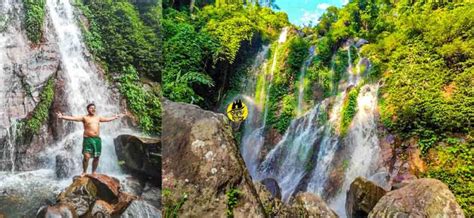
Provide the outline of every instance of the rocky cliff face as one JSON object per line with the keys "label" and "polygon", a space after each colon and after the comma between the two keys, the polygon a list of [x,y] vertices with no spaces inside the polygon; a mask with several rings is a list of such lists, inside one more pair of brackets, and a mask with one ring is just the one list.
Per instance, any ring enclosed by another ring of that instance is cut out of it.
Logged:
{"label": "rocky cliff face", "polygon": [[23,6],[18,2],[7,2],[4,4],[0,5],[1,16],[3,21],[0,25],[0,136],[0,157],[3,157],[0,163],[0,170],[5,170],[15,168],[20,169],[24,168],[20,159],[25,159],[17,156],[26,155],[32,153],[27,146],[21,146],[15,149],[10,148],[16,131],[14,125],[20,120],[26,118],[34,109],[40,100],[40,94],[49,78],[55,75],[60,68],[60,63],[58,55],[58,50],[50,23],[48,18],[45,22],[44,37],[39,45],[33,45],[27,40],[25,31],[22,25]]}

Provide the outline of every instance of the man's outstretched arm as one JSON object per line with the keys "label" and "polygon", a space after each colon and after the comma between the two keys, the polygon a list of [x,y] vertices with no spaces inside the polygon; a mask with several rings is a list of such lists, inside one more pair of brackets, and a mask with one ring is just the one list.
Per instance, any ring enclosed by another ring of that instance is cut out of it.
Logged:
{"label": "man's outstretched arm", "polygon": [[117,119],[125,115],[123,114],[118,114],[112,117],[100,117],[100,122],[109,122]]}
{"label": "man's outstretched arm", "polygon": [[57,113],[56,113],[59,119],[62,119],[71,121],[75,121],[79,122],[83,121],[83,117],[81,116],[68,116],[64,115],[60,112],[59,112]]}

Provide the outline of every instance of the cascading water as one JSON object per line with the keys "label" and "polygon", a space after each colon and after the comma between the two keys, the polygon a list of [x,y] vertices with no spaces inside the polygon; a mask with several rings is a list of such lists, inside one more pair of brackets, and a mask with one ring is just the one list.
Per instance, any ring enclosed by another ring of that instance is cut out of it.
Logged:
{"label": "cascading water", "polygon": [[258,168],[258,174],[257,178],[263,179],[269,177],[274,178],[278,183],[282,192],[282,199],[287,202],[295,190],[303,176],[308,172],[308,165],[311,158],[314,147],[318,143],[317,139],[321,137],[325,130],[325,126],[321,125],[324,121],[325,112],[328,101],[324,101],[316,106],[307,114],[299,119],[293,120],[282,139],[270,152]]}
{"label": "cascading water", "polygon": [[331,200],[330,205],[339,215],[345,217],[345,204],[346,194],[352,182],[356,177],[361,176],[368,178],[376,173],[386,171],[383,169],[379,169],[377,165],[380,151],[379,142],[377,134],[377,125],[375,116],[377,104],[377,99],[378,85],[364,85],[361,89],[357,98],[357,105],[358,111],[353,119],[351,128],[349,129],[344,141],[344,146],[347,148],[351,155],[349,160],[347,169],[345,171],[344,179],[342,187],[333,200]]}
{"label": "cascading water", "polygon": [[[253,68],[258,70],[254,72],[255,79],[252,80],[254,81],[260,80],[260,86],[255,88],[254,86],[247,86],[245,93],[249,93],[245,99],[249,107],[249,114],[244,124],[244,133],[242,139],[241,153],[252,178],[256,176],[255,172],[258,165],[258,156],[263,145],[264,141],[264,137],[263,133],[265,126],[268,110],[268,93],[271,87],[271,82],[273,78],[273,74],[276,68],[276,64],[278,55],[278,45],[277,46],[273,55],[272,64],[269,72],[266,71],[267,62],[260,62],[264,67],[257,67]],[[278,40],[278,44],[286,42],[288,28],[283,28]],[[262,53],[258,55],[265,57],[268,52],[268,48],[264,47],[261,51]],[[256,61],[261,60],[257,58]],[[257,65],[259,62],[255,62]]]}
{"label": "cascading water", "polygon": [[[376,168],[379,153],[375,112],[377,104],[378,85],[366,85],[361,88],[357,100],[358,110],[345,136],[340,136],[341,111],[346,97],[351,88],[358,86],[361,76],[360,65],[365,64],[360,58],[354,71],[352,63],[351,45],[347,46],[348,64],[345,79],[340,81],[338,86],[339,94],[332,98],[325,99],[308,112],[292,121],[283,137],[259,164],[257,158],[261,149],[249,150],[242,153],[253,178],[257,180],[268,178],[272,178],[276,180],[281,188],[283,201],[287,202],[296,191],[304,190],[315,193],[321,196],[326,196],[326,188],[331,172],[335,166],[336,155],[342,150],[348,158],[347,167],[343,176],[344,180],[341,187],[334,197],[327,199],[332,207],[339,215],[344,217],[345,194],[351,182],[358,176],[369,177],[385,170]],[[242,146],[244,150],[251,146],[257,147],[255,142],[264,143],[263,129],[254,128],[249,131],[246,127]],[[302,115],[301,98],[299,94],[298,112]],[[300,74],[299,89],[300,94],[302,81]],[[249,141],[250,137],[255,141]],[[332,68],[334,72],[334,64]]]}
{"label": "cascading water", "polygon": [[[112,115],[120,112],[120,108],[117,100],[112,99],[108,94],[107,86],[99,76],[98,71],[89,60],[86,60],[85,55],[86,50],[82,38],[81,31],[78,27],[74,15],[74,9],[68,0],[46,0],[47,8],[56,34],[62,66],[65,83],[65,96],[68,110],[65,114],[82,115],[86,113],[85,108],[87,104],[92,102],[96,104],[97,112],[102,116]],[[113,139],[118,133],[123,132],[122,124],[116,120],[112,122],[103,124],[101,135],[103,148],[103,151],[97,171],[118,176],[121,174],[114,148]],[[82,133],[83,129],[81,123],[65,123],[66,121],[62,124],[71,126],[70,130],[65,132],[61,138],[69,138],[68,135],[74,135],[73,140],[68,142],[73,144],[71,147],[75,148],[73,153],[76,160],[80,160],[81,156],[81,151]],[[60,152],[65,146],[61,141],[58,145]],[[82,170],[78,167],[73,172],[78,173]],[[51,151],[47,153],[51,156]]]}
{"label": "cascading water", "polygon": [[303,108],[305,88],[305,74],[307,69],[311,63],[314,56],[314,46],[311,46],[309,50],[309,56],[307,60],[304,63],[301,69],[301,71],[298,82],[298,101],[297,112],[297,116],[301,116],[303,113]]}

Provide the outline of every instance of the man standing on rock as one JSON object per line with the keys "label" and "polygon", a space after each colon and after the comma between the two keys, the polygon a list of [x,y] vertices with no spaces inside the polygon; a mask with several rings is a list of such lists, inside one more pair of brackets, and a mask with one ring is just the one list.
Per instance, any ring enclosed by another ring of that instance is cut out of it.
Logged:
{"label": "man standing on rock", "polygon": [[68,116],[64,115],[60,112],[57,112],[58,118],[66,120],[73,121],[82,122],[84,127],[83,142],[83,148],[82,152],[84,156],[83,161],[83,172],[80,176],[85,176],[88,166],[90,157],[93,156],[92,170],[92,174],[95,175],[95,172],[98,166],[100,154],[101,154],[101,139],[99,135],[99,123],[112,121],[119,118],[123,116],[123,114],[118,114],[112,117],[102,117],[96,116],[96,108],[94,103],[87,105],[88,114],[84,116]]}

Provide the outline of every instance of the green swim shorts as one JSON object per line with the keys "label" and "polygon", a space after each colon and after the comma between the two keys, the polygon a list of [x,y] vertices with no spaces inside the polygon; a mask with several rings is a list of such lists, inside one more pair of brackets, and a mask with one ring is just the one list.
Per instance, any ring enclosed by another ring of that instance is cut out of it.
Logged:
{"label": "green swim shorts", "polygon": [[83,154],[88,153],[92,155],[94,157],[99,157],[101,153],[101,138],[99,137],[84,137],[83,140],[83,150],[82,152]]}

